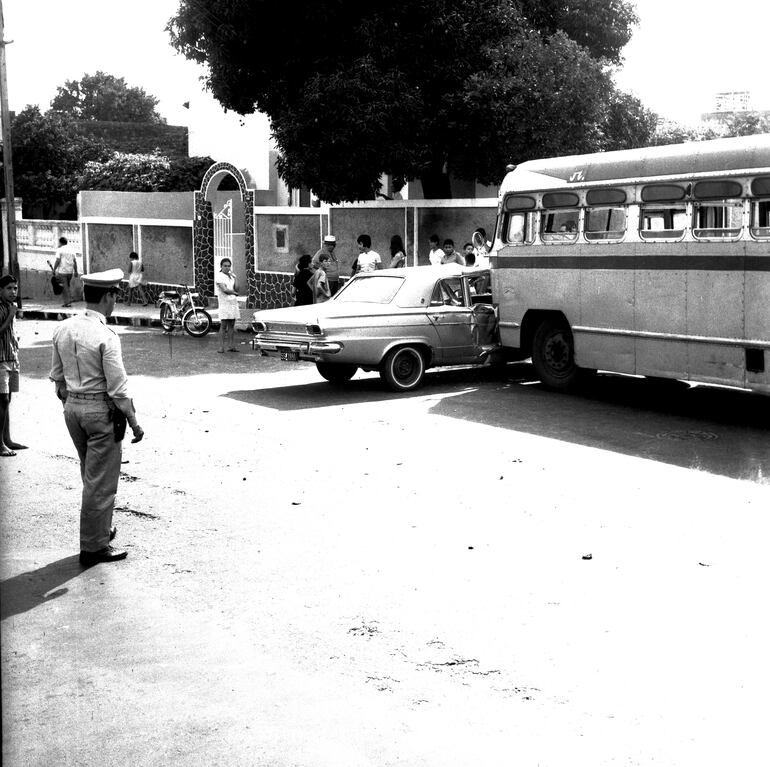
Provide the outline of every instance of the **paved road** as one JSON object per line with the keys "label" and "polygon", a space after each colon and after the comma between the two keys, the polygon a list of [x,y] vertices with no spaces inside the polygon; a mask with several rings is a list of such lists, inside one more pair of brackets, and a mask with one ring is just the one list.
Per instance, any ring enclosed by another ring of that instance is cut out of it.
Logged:
{"label": "paved road", "polygon": [[764,702],[768,681],[766,603],[770,398],[604,376],[582,393],[566,396],[542,391],[527,364],[511,365],[503,376],[488,370],[453,370],[429,374],[424,388],[407,396],[389,393],[374,374],[360,374],[344,388],[332,388],[307,364],[292,366],[257,358],[245,343],[240,354],[216,355],[217,338],[162,337],[157,330],[119,327],[146,441],[126,446],[116,519],[128,560],[83,571],[77,565],[78,470],[47,375],[53,323],[23,321],[23,389],[11,404],[15,437],[34,448],[0,464],[3,502],[1,554],[3,755],[5,765],[209,765],[435,767],[478,765],[764,764],[770,755],[764,734]]}

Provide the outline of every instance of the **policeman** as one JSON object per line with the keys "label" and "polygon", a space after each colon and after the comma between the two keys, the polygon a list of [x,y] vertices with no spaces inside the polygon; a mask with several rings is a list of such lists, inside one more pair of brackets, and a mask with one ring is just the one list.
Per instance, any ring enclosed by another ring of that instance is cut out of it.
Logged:
{"label": "policeman", "polygon": [[127,422],[133,432],[133,443],[139,442],[145,435],[137,420],[132,400],[129,396],[119,337],[106,323],[106,318],[112,314],[123,273],[120,268],[82,276],[86,310],[61,322],[53,334],[52,368],[49,377],[55,384],[57,397],[63,402],[65,422],[79,456],[83,486],[80,525],[80,563],[86,566],[124,559],[128,552],[110,546],[117,529],[112,526],[113,506],[118,484],[121,461],[121,443]]}

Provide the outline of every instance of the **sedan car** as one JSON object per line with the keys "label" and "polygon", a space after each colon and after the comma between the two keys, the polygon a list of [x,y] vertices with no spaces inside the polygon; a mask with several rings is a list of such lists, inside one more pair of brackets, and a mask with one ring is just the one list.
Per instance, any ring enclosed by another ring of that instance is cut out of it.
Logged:
{"label": "sedan car", "polygon": [[378,370],[382,378],[393,391],[405,392],[420,386],[427,368],[463,364],[483,364],[493,355],[501,353],[496,308],[492,301],[489,270],[446,265],[380,270],[356,275],[329,301],[312,305],[256,311],[253,318],[254,346],[263,356],[273,356],[290,362],[302,360],[315,362],[320,376],[333,383],[347,382],[360,368],[366,371]]}

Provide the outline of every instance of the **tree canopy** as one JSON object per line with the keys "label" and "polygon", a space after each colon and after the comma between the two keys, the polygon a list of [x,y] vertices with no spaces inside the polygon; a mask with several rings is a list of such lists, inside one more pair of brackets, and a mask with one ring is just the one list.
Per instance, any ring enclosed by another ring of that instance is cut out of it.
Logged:
{"label": "tree canopy", "polygon": [[79,80],[65,81],[64,86],[57,87],[57,94],[51,102],[51,110],[64,113],[80,120],[89,120],[162,123],[166,121],[155,111],[159,100],[146,93],[142,88],[128,86],[123,78],[97,71],[94,75],[84,74]]}
{"label": "tree canopy", "polygon": [[13,119],[11,128],[15,194],[21,197],[26,208],[38,210],[41,217],[51,217],[60,206],[70,206],[70,216],[74,218],[74,205],[78,189],[78,175],[87,162],[104,158],[107,151],[101,142],[80,134],[71,117],[64,114],[49,112],[42,114],[37,106],[28,106]]}
{"label": "tree canopy", "polygon": [[[632,97],[617,92],[611,80],[611,66],[617,63],[637,18],[629,0],[413,0],[409,2],[363,3],[358,0],[250,0],[180,0],[178,12],[167,24],[172,44],[186,56],[208,66],[207,86],[224,107],[244,115],[258,110],[268,115],[280,154],[279,173],[291,187],[309,187],[325,202],[373,198],[379,189],[382,173],[404,180],[420,178],[427,197],[449,197],[448,174],[485,183],[499,183],[507,163],[538,157],[646,144],[654,125],[654,116]],[[272,30],[291,30],[290,36],[267,34],[263,19],[270,18]]]}
{"label": "tree canopy", "polygon": [[127,153],[115,152],[104,160],[95,160],[87,163],[79,177],[78,182],[81,189],[143,192],[158,191],[190,191],[198,189],[208,168],[215,163],[211,157],[192,157],[181,160],[171,160],[157,151],[152,153]]}

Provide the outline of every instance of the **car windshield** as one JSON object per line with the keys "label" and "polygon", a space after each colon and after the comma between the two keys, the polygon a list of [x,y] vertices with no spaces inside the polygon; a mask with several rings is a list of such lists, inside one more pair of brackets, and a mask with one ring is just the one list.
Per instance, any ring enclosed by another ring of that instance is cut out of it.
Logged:
{"label": "car windshield", "polygon": [[361,302],[385,304],[390,303],[404,282],[404,278],[399,276],[371,275],[373,276],[360,276],[353,279],[333,300],[345,302]]}

